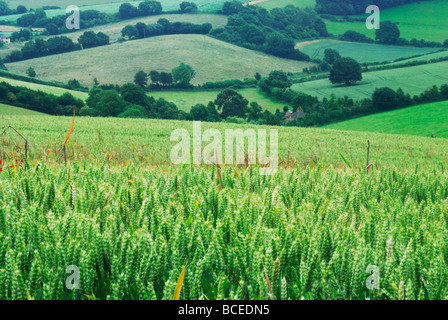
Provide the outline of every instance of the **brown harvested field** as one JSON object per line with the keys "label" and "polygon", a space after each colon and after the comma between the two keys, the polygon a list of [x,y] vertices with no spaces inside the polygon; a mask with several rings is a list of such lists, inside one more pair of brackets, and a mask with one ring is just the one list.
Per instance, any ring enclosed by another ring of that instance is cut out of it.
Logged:
{"label": "brown harvested field", "polygon": [[242,79],[253,76],[257,72],[264,76],[274,70],[282,70],[286,72],[300,72],[303,68],[311,66],[311,63],[280,58],[240,47],[202,35],[169,35],[139,40],[129,41],[96,48],[45,57],[7,64],[7,68],[13,73],[24,74],[30,66],[36,70],[38,78],[65,82],[76,77],[83,85],[91,87],[95,78],[104,83],[122,84],[133,81],[135,73],[143,69],[146,73],[151,70],[170,71],[182,62],[190,65],[196,70],[196,77],[192,83],[199,84],[209,81],[219,81],[231,79]]}
{"label": "brown harvested field", "polygon": [[188,22],[196,24],[211,23],[214,29],[224,27],[227,23],[228,17],[223,15],[211,14],[164,14],[166,15],[161,15],[145,17],[141,17],[96,27],[62,35],[71,38],[75,42],[77,42],[78,38],[86,31],[102,32],[106,34],[110,37],[111,42],[116,42],[120,36],[121,38],[121,30],[127,25],[134,25],[140,22],[147,24],[155,24],[160,19],[166,19],[172,22]]}

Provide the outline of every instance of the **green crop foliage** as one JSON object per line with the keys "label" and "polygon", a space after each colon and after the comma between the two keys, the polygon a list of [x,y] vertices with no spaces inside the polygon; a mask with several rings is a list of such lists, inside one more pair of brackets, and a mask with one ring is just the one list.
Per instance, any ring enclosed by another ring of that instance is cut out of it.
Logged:
{"label": "green crop foliage", "polygon": [[[274,176],[261,176],[257,166],[191,166],[171,165],[168,159],[171,147],[170,134],[174,129],[185,128],[191,131],[191,122],[146,120],[75,118],[74,130],[67,144],[68,166],[64,166],[62,146],[71,122],[69,117],[2,115],[2,124],[15,126],[29,141],[28,160],[21,162],[19,141],[11,131],[0,139],[3,169],[0,173],[0,299],[120,299],[172,299],[180,276],[187,264],[179,299],[282,299],[446,299],[448,274],[448,205],[447,140],[373,133],[354,133],[324,129],[279,128],[279,150],[282,164]],[[68,266],[79,267],[79,289],[69,290],[66,285]],[[366,270],[371,266],[379,267],[379,290],[368,289],[366,283],[370,275]],[[259,129],[264,127],[203,123],[203,128],[229,129],[237,127]],[[368,175],[365,170],[366,142],[370,139],[370,160],[373,166]]]}
{"label": "green crop foliage", "polygon": [[[171,299],[180,273],[188,260],[181,299],[244,299],[246,295],[251,299],[269,299],[266,275],[271,281],[274,299],[446,299],[448,236],[448,173],[436,170],[429,174],[420,170],[400,172],[395,169],[385,169],[369,175],[332,169],[283,170],[271,177],[259,176],[255,170],[245,169],[237,177],[231,168],[222,170],[223,190],[219,188],[215,169],[178,168],[167,171],[136,168],[121,169],[92,166],[80,166],[75,163],[68,171],[41,166],[27,172],[0,174],[0,299],[26,299],[28,294],[34,299],[83,299],[87,296],[99,299]],[[66,268],[75,264],[80,270],[80,289],[71,291],[65,288]],[[380,290],[367,290],[366,284],[368,265],[376,265],[380,271]],[[232,272],[242,287],[233,279]]]}

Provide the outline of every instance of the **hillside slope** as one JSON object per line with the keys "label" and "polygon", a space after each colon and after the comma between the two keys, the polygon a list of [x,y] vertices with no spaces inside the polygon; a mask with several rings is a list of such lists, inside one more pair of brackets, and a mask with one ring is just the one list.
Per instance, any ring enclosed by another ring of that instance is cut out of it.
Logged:
{"label": "hillside slope", "polygon": [[[399,24],[399,28],[401,33],[401,37],[410,40],[414,38],[421,40],[442,42],[448,39],[448,20],[446,16],[448,11],[448,0],[431,0],[414,3],[392,8],[381,10],[381,21],[392,21]],[[364,34],[373,39],[375,38],[375,29],[370,30],[365,27],[365,22],[334,22],[325,20],[329,32],[338,35],[342,34],[348,30],[352,30]],[[366,18],[370,15],[366,14],[364,15],[352,16],[356,18]]]}
{"label": "hillside slope", "polygon": [[338,97],[342,97],[347,96],[354,99],[361,99],[371,97],[376,88],[385,87],[389,87],[395,90],[401,88],[404,92],[412,95],[421,93],[425,90],[434,85],[439,85],[448,83],[448,61],[403,68],[362,73],[363,80],[355,85],[350,87],[332,85],[328,79],[324,79],[295,84],[292,86],[292,90],[304,92],[319,97],[329,97],[333,94]]}
{"label": "hillside slope", "polygon": [[373,132],[383,133],[402,134],[430,137],[434,134],[437,137],[444,138],[448,138],[448,101],[440,102],[415,106],[388,112],[376,114],[333,124],[326,126],[326,128],[343,130]]}
{"label": "hillside slope", "polygon": [[324,40],[311,41],[307,44],[303,45],[300,43],[297,44],[301,51],[309,55],[312,59],[316,58],[323,59],[325,50],[330,48],[338,51],[342,57],[350,57],[361,63],[386,62],[391,62],[397,59],[412,57],[419,55],[423,55],[440,50],[436,48],[423,48],[409,47],[386,45],[363,43],[350,42],[327,39],[322,39]]}
{"label": "hillside slope", "polygon": [[287,72],[298,72],[312,64],[304,62],[285,59],[272,56],[240,47],[202,35],[171,35],[124,42],[86,50],[39,58],[6,64],[9,71],[23,75],[31,65],[36,71],[38,78],[61,81],[65,83],[69,80],[75,78],[87,86],[92,86],[94,77],[102,83],[109,83],[122,84],[133,81],[135,73],[143,69],[146,73],[151,70],[170,71],[182,62],[190,65],[196,70],[196,76],[192,83],[198,84],[210,81],[218,81],[232,79],[243,79],[247,77],[253,77],[256,72],[266,75],[273,70],[283,70]]}
{"label": "hillside slope", "polygon": [[[5,116],[45,116],[45,114],[39,112],[26,109],[8,105],[0,103],[0,117]],[[3,127],[0,126],[0,130],[3,130]]]}

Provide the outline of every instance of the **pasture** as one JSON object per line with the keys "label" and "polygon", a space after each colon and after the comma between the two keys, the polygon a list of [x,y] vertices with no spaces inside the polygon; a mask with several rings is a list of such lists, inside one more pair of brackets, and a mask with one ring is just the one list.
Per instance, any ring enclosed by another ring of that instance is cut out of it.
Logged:
{"label": "pasture", "polygon": [[[203,91],[162,91],[150,92],[149,95],[157,98],[162,98],[168,101],[175,103],[179,109],[184,111],[189,112],[192,106],[199,104],[207,105],[209,101],[214,101],[221,90],[205,90]],[[283,110],[283,107],[288,104],[277,101],[266,96],[257,88],[248,88],[246,89],[237,89],[236,91],[243,95],[249,102],[256,102],[265,110],[275,113],[277,109]]]}
{"label": "pasture", "polygon": [[[410,40],[414,38],[419,39],[424,39],[427,41],[433,41],[442,42],[448,39],[448,21],[447,17],[448,7],[448,0],[432,0],[414,3],[392,8],[381,10],[381,20],[384,21],[388,20],[397,23],[401,32],[401,37]],[[349,29],[366,35],[374,39],[375,37],[375,30],[368,30],[363,22],[333,22],[325,20],[329,32],[335,34],[342,34]],[[368,15],[353,16],[356,17],[368,17]]]}
{"label": "pasture", "polygon": [[350,57],[361,63],[386,62],[392,62],[397,59],[402,58],[413,57],[419,55],[424,55],[438,50],[440,49],[396,46],[373,44],[350,42],[331,40],[322,40],[318,41],[314,41],[308,44],[302,46],[300,43],[298,45],[301,51],[309,55],[313,59],[318,58],[323,60],[325,50],[330,48],[339,51],[342,57]]}
{"label": "pasture", "polygon": [[315,80],[292,85],[292,90],[304,92],[320,98],[329,97],[333,94],[338,97],[342,97],[347,96],[354,99],[370,98],[376,88],[384,87],[388,87],[396,90],[400,88],[406,93],[415,94],[419,94],[433,85],[439,86],[448,82],[448,61],[441,62],[404,68],[367,72],[362,73],[363,80],[354,85],[349,87],[334,85],[327,79]]}
{"label": "pasture", "polygon": [[202,35],[169,35],[125,42],[79,51],[28,60],[6,64],[9,71],[23,75],[30,66],[35,69],[40,79],[53,80],[64,82],[74,78],[78,79],[84,86],[92,87],[95,76],[102,83],[124,84],[133,81],[136,73],[141,70],[148,72],[152,70],[169,72],[183,62],[192,66],[196,72],[196,76],[193,80],[193,84],[200,84],[209,81],[219,81],[231,79],[238,79],[242,80],[247,77],[253,77],[257,71],[264,76],[268,75],[272,70],[283,70],[287,72],[299,72],[312,65],[311,63],[285,59],[240,47]]}
{"label": "pasture", "polygon": [[434,134],[438,138],[448,138],[448,101],[434,103],[415,106],[367,116],[333,124],[326,126],[326,128],[348,131],[359,131],[385,133],[415,135],[419,136],[430,137]]}
{"label": "pasture", "polygon": [[444,51],[432,53],[422,56],[415,57],[402,60],[387,64],[387,65],[396,66],[401,65],[406,63],[419,62],[429,62],[432,60],[437,60],[443,58],[447,58],[448,56],[448,50]]}

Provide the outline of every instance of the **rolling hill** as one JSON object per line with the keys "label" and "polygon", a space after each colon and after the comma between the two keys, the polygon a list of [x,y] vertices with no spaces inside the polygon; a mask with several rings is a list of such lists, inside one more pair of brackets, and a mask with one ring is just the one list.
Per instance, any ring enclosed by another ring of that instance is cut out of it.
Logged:
{"label": "rolling hill", "polygon": [[448,101],[444,101],[405,108],[384,113],[380,113],[346,121],[333,124],[326,126],[326,128],[350,131],[359,131],[385,133],[413,135],[428,137],[434,135],[439,138],[448,138]]}
{"label": "rolling hill", "polygon": [[312,59],[316,58],[323,59],[325,49],[331,48],[337,50],[344,57],[350,57],[361,63],[386,62],[391,62],[400,58],[405,58],[432,53],[441,49],[431,48],[421,48],[373,44],[350,42],[326,39],[322,40],[312,41],[304,44],[298,42],[297,46],[301,51],[309,55]]}
{"label": "rolling hill", "polygon": [[169,35],[119,43],[86,50],[39,58],[7,64],[7,69],[14,73],[23,74],[31,66],[36,70],[38,78],[66,82],[70,79],[76,78],[83,84],[90,87],[95,77],[102,83],[109,83],[122,84],[133,81],[135,73],[143,69],[146,73],[151,70],[170,71],[182,62],[190,65],[196,70],[196,77],[192,83],[198,84],[210,81],[218,81],[232,79],[243,79],[247,77],[253,77],[256,72],[266,75],[273,70],[283,70],[287,72],[298,72],[312,64],[304,62],[285,59],[272,56],[240,47],[202,35]]}
{"label": "rolling hill", "polygon": [[304,92],[311,95],[321,97],[329,97],[333,94],[338,97],[342,97],[347,96],[354,99],[361,99],[371,97],[375,89],[381,87],[389,87],[395,90],[401,88],[406,93],[415,94],[419,94],[433,85],[438,85],[448,83],[448,61],[403,68],[368,72],[363,73],[363,80],[354,86],[349,87],[332,85],[328,79],[324,79],[294,84],[292,90]]}

